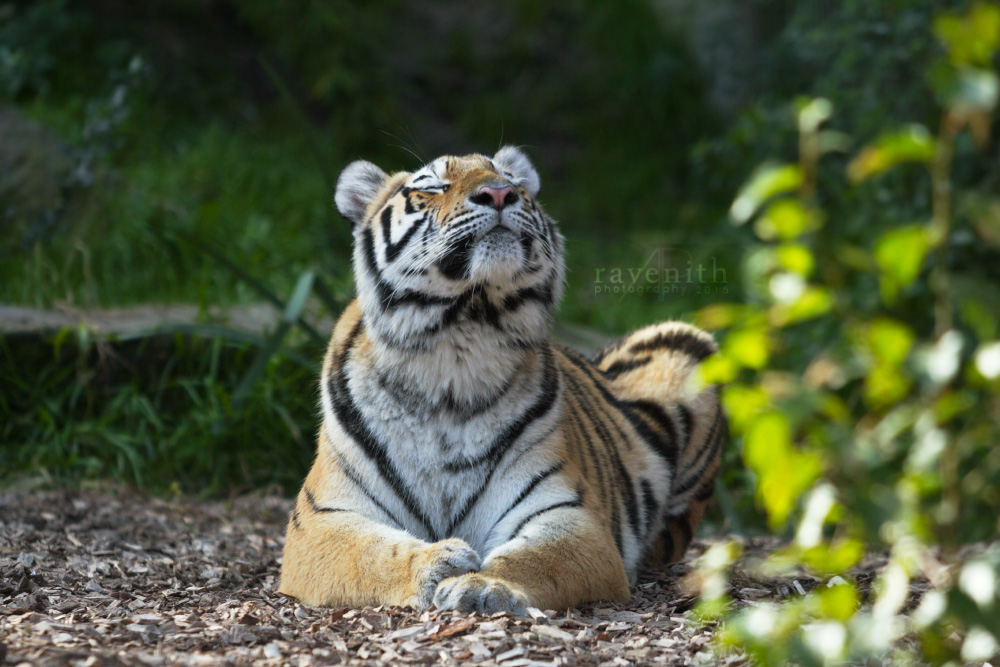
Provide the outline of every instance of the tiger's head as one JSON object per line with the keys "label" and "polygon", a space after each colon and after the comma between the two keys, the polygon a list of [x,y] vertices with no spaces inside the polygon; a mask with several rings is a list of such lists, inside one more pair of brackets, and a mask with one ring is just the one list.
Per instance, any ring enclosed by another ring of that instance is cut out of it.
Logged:
{"label": "tiger's head", "polygon": [[334,202],[342,215],[352,223],[354,234],[354,267],[358,298],[367,327],[389,345],[411,349],[428,348],[459,330],[468,332],[471,326],[483,329],[505,345],[521,347],[538,344],[548,336],[550,312],[561,298],[564,274],[563,240],[553,222],[535,201],[540,187],[539,175],[527,157],[516,147],[504,147],[491,158],[479,154],[439,157],[415,171],[389,174],[368,161],[355,161],[345,168],[338,180]]}

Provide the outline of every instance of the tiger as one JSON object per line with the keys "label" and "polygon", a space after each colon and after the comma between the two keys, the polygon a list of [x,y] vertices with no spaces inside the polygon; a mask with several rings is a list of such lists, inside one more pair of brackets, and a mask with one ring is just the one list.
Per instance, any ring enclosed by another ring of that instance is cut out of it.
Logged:
{"label": "tiger", "polygon": [[553,313],[565,289],[564,237],[537,201],[541,178],[521,149],[505,145],[491,158],[481,154],[439,157],[413,172],[387,173],[370,161],[354,161],[341,172],[333,195],[337,209],[352,225],[355,296],[337,321],[323,363],[320,382],[321,421],[315,459],[289,515],[278,591],[307,604],[327,607],[393,605],[470,612],[524,614],[529,608],[562,609],[593,601],[628,601],[640,567],[676,561],[684,554],[712,496],[727,428],[717,386],[701,383],[695,370],[717,347],[711,335],[676,320],[642,328],[603,349],[591,359],[551,341]]}

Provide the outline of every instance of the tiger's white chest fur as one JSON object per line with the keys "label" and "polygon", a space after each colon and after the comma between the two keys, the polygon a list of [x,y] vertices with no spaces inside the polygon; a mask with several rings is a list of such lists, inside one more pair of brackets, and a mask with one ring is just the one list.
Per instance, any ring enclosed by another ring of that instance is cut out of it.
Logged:
{"label": "tiger's white chest fur", "polygon": [[[545,439],[557,438],[561,409],[557,371],[550,353],[538,349],[526,350],[511,347],[490,327],[472,321],[457,324],[447,337],[429,351],[400,350],[376,343],[377,353],[370,359],[347,358],[345,369],[350,396],[375,439],[384,446],[386,461],[381,465],[360,454],[346,439],[331,436],[331,440],[353,467],[365,476],[396,475],[410,498],[389,497],[383,501],[399,527],[416,536],[432,540],[458,536],[484,554],[510,537],[507,524],[516,521],[519,513],[505,515],[523,489],[541,471],[555,463],[554,448],[537,446]],[[562,499],[573,496],[555,477],[536,489],[539,497]],[[525,419],[525,415],[544,410],[539,419]],[[324,390],[324,404],[330,400]]]}

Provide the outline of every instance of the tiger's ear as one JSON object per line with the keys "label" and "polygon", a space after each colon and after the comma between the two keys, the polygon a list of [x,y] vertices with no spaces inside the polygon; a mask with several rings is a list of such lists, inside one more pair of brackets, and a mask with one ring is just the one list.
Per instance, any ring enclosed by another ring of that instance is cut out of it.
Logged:
{"label": "tiger's ear", "polygon": [[348,165],[341,173],[338,179],[334,198],[336,206],[341,215],[350,221],[353,226],[363,221],[365,212],[369,204],[379,192],[388,177],[384,171],[373,163],[361,159]]}
{"label": "tiger's ear", "polygon": [[496,153],[493,159],[497,164],[514,175],[534,198],[540,190],[540,178],[535,168],[528,157],[519,149],[513,146],[504,146]]}

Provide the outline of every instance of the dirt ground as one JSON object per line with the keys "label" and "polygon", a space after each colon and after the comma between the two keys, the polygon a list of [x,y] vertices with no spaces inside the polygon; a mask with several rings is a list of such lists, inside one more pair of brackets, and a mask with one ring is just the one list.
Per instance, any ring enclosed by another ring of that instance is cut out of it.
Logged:
{"label": "dirt ground", "polygon": [[[702,540],[693,546],[684,562],[642,576],[629,604],[598,603],[567,611],[533,611],[531,619],[501,615],[491,617],[403,608],[326,609],[304,606],[276,592],[285,521],[291,501],[275,496],[247,496],[230,503],[169,501],[115,489],[100,491],[0,491],[0,664],[77,665],[84,667],[123,665],[289,664],[300,667],[315,665],[469,664],[511,666],[562,665],[744,664],[743,656],[717,657],[710,652],[711,627],[702,627],[690,617],[694,598],[682,592],[678,582],[707,544]],[[795,594],[820,583],[804,575],[785,581],[755,581],[738,572],[729,592],[740,607]],[[775,546],[774,542],[747,540],[744,551],[763,553]]]}

